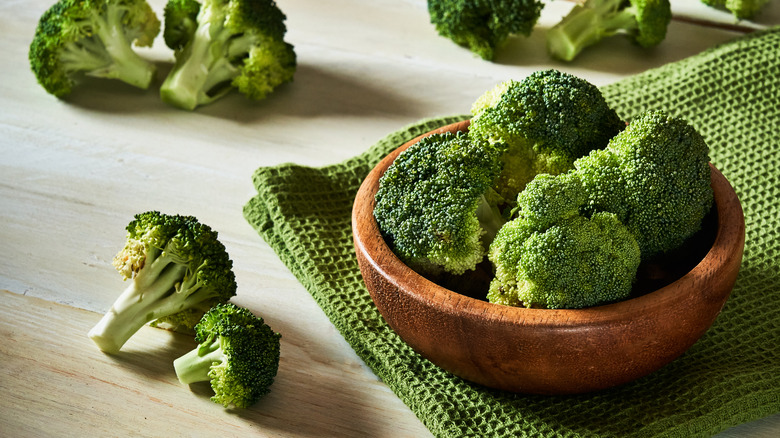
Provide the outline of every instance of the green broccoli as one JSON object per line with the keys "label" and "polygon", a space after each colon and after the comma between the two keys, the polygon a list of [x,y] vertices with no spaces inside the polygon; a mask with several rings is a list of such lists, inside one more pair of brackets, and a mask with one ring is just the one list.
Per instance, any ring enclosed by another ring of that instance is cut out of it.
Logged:
{"label": "green broccoli", "polygon": [[490,285],[487,297],[490,302],[504,305],[540,308],[582,308],[621,300],[629,296],[640,261],[640,251],[635,238],[613,213],[599,212],[589,218],[580,214],[580,209],[586,198],[585,190],[577,174],[571,172],[555,176],[540,173],[519,196],[517,217],[502,227],[489,248],[488,256],[495,269],[495,276]]}
{"label": "green broccoli", "polygon": [[380,179],[374,214],[380,229],[389,245],[399,258],[418,272],[434,274],[443,271],[457,275],[472,269],[485,257],[487,245],[500,227],[505,221],[496,207],[498,199],[490,188],[500,169],[497,153],[492,150],[484,150],[471,142],[465,133],[454,133],[429,135],[411,146],[399,155]]}
{"label": "green broccoli", "polygon": [[566,61],[571,61],[584,49],[597,43],[605,38],[618,34],[625,34],[636,44],[645,48],[656,46],[665,39],[668,25],[671,19],[671,9],[669,0],[587,0],[581,5],[577,5],[557,24],[547,31],[547,48],[550,56]]}
{"label": "green broccoli", "polygon": [[231,261],[217,233],[191,216],[167,215],[154,210],[136,215],[127,227],[127,240],[125,246],[114,258],[113,265],[125,279],[132,281],[100,321],[89,331],[89,337],[106,353],[117,353],[128,339],[144,325],[152,321],[169,319],[174,322],[197,321],[193,316],[193,311],[200,311],[200,316],[215,304],[226,301],[236,293],[236,284]]}
{"label": "green broccoli", "polygon": [[176,374],[182,384],[209,381],[214,391],[213,401],[227,407],[246,408],[253,404],[269,391],[278,370],[280,358],[280,334],[274,332],[261,318],[257,317],[248,310],[229,303],[224,303],[215,306],[205,314],[200,322],[195,326],[196,340],[199,344],[195,349],[176,359],[173,363]]}
{"label": "green broccoli", "polygon": [[235,88],[251,100],[263,100],[281,84],[292,81],[296,67],[296,57],[293,46],[284,41],[286,30],[285,22],[286,17],[273,0],[203,0],[201,4],[194,0],[170,0],[165,9],[165,44],[175,50],[175,64],[163,83],[160,90],[162,100],[181,109],[192,110],[200,105],[212,103]]}
{"label": "green broccoli", "polygon": [[702,0],[703,3],[709,6],[730,11],[736,18],[743,19],[748,19],[752,18],[767,4],[769,0]]}
{"label": "green broccoli", "polygon": [[605,147],[611,137],[618,133],[625,125],[608,105],[596,86],[583,79],[555,70],[542,70],[533,73],[521,81],[506,81],[485,93],[473,103],[469,135],[476,143],[491,145],[500,150],[503,169],[493,189],[511,205],[525,185],[539,173],[559,174],[572,168],[575,160],[595,149]]}
{"label": "green broccoli", "polygon": [[140,57],[133,49],[131,45],[150,47],[160,30],[160,22],[146,0],[59,0],[41,16],[29,50],[31,68],[39,82],[47,92],[60,98],[70,94],[80,75],[116,79],[146,90],[150,85],[156,69],[154,65]]}
{"label": "green broccoli", "polygon": [[428,0],[428,9],[431,22],[441,36],[448,38],[459,45],[466,47],[474,53],[486,60],[494,59],[496,49],[502,46],[510,35],[519,34],[529,36],[539,18],[543,3],[538,0]]}
{"label": "green broccoli", "polygon": [[661,111],[648,111],[630,122],[626,129],[612,139],[605,149],[594,151],[574,163],[588,195],[584,209],[587,215],[600,211],[613,212],[636,237],[645,259],[678,247],[699,229],[703,218],[709,213],[713,200],[709,162],[709,148],[700,134],[684,120]]}

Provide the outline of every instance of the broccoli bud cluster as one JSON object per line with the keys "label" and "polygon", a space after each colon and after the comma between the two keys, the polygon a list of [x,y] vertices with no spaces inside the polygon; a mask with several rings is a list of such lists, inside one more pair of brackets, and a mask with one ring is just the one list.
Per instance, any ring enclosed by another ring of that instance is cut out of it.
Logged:
{"label": "broccoli bud cluster", "polygon": [[485,296],[488,301],[505,305],[548,308],[582,308],[625,299],[630,295],[641,262],[676,249],[699,230],[713,203],[708,147],[699,133],[685,121],[661,111],[649,111],[624,124],[604,100],[598,89],[589,82],[555,70],[536,71],[522,81],[503,82],[476,100],[468,133],[431,135],[404,150],[379,181],[374,215],[386,241],[400,259],[425,276],[443,272],[457,276],[477,268],[487,257],[493,276]]}

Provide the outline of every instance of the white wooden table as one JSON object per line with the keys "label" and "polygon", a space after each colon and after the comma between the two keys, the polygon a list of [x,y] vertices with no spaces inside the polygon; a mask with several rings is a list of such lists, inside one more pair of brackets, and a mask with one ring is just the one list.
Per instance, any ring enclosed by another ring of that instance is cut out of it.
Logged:
{"label": "white wooden table", "polygon": [[[143,92],[116,82],[95,80],[75,91],[66,103],[44,93],[28,67],[27,52],[38,18],[54,0],[2,0],[0,6],[0,274],[0,435],[12,437],[75,436],[247,435],[272,436],[430,436],[420,421],[360,360],[289,271],[242,217],[242,206],[254,193],[250,176],[257,167],[287,162],[324,166],[354,156],[386,134],[422,118],[467,112],[475,98],[498,82],[550,67],[566,70],[600,85],[694,54],[740,35],[735,31],[677,20],[671,24],[665,43],[648,53],[619,38],[584,52],[573,64],[559,64],[546,57],[543,32],[571,7],[571,2],[548,3],[536,32],[528,39],[512,39],[492,64],[438,36],[430,25],[424,0],[278,0],[288,19],[288,40],[295,45],[299,64],[295,80],[261,103],[251,103],[236,94],[191,113],[163,105],[154,89]],[[208,386],[181,387],[172,373],[170,362],[193,346],[190,338],[145,326],[115,358],[101,353],[85,335],[125,286],[110,261],[123,244],[124,228],[134,214],[151,209],[195,216],[218,231],[233,260],[239,289],[235,302],[261,314],[272,327],[283,334],[281,367],[271,393],[249,411],[229,412],[208,400]],[[780,436],[780,414],[725,431],[721,436]],[[672,1],[677,15],[727,23],[734,20],[691,0]],[[142,54],[160,63],[158,85],[173,56],[160,39]],[[755,26],[780,23],[780,0],[767,7]],[[161,16],[165,0],[149,1]]]}

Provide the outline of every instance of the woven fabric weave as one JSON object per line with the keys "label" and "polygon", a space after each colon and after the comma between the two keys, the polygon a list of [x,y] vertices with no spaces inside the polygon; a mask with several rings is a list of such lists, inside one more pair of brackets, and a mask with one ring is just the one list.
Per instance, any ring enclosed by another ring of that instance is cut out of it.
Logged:
{"label": "woven fabric weave", "polygon": [[425,120],[388,135],[361,155],[333,166],[314,168],[289,164],[258,169],[252,177],[258,193],[244,208],[245,218],[278,254],[365,363],[405,402],[435,436],[578,437],[582,436],[665,437],[710,436],[732,426],[780,412],[780,168],[780,27],[747,35],[687,59],[654,69],[601,88],[606,98],[625,121],[645,110],[662,109],[685,118],[701,132],[710,145],[712,161],[733,184],[742,202],[746,220],[746,246],[740,274],[729,301],[711,329],[685,354],[660,370],[634,382],[596,393],[572,396],[530,396],[490,390],[454,377],[417,355],[384,323],[362,282],[352,246],[350,216],[354,196],[365,175],[387,153],[405,141],[441,125],[464,119],[466,115]]}

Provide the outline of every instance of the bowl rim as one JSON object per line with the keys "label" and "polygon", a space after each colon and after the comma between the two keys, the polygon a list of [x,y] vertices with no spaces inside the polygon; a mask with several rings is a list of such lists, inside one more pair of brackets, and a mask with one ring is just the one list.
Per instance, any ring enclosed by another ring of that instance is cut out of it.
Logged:
{"label": "bowl rim", "polygon": [[[440,127],[416,137],[395,149],[383,158],[368,174],[359,188],[353,207],[352,218],[353,238],[355,247],[377,271],[381,275],[402,291],[413,291],[416,299],[423,300],[445,312],[476,319],[489,319],[507,323],[549,327],[573,328],[598,323],[619,322],[628,318],[640,317],[648,313],[649,308],[658,309],[669,305],[669,301],[680,301],[680,288],[695,290],[693,286],[705,279],[721,272],[707,268],[713,261],[718,267],[737,255],[741,259],[745,237],[744,213],[736,193],[724,176],[714,165],[710,164],[717,216],[736,215],[733,221],[717,221],[717,232],[712,246],[699,263],[681,278],[666,286],[639,296],[612,303],[580,309],[543,309],[507,306],[493,303],[466,296],[441,286],[414,271],[397,257],[383,239],[373,214],[378,179],[401,152],[424,137],[437,133],[463,131],[468,129],[470,119]],[[369,240],[376,246],[366,245],[369,235],[379,236],[379,239]],[[727,236],[737,236],[737,242],[729,241]],[[366,234],[362,232],[359,224],[366,225]],[[738,254],[734,253],[734,245],[739,246]],[[368,205],[361,205],[367,199]]]}

